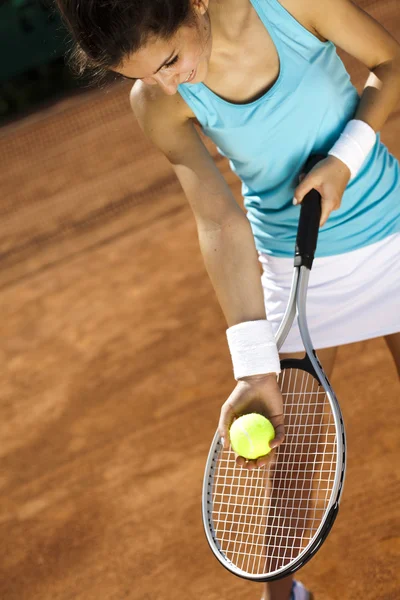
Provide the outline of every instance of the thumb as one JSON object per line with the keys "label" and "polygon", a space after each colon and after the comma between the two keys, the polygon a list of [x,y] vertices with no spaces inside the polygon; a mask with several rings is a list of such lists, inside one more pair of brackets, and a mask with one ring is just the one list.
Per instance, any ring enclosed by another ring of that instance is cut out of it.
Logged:
{"label": "thumb", "polygon": [[229,405],[226,402],[221,409],[220,417],[218,425],[218,430],[219,434],[223,441],[223,447],[225,450],[229,449],[230,443],[229,429],[232,421],[233,421],[233,416],[232,411]]}
{"label": "thumb", "polygon": [[294,195],[293,204],[296,205],[301,203],[306,195],[315,187],[312,178],[309,176],[305,176],[304,178],[295,190]]}
{"label": "thumb", "polygon": [[284,414],[278,415],[269,418],[274,428],[275,432],[275,436],[273,440],[271,440],[270,445],[271,449],[276,448],[284,441],[285,435]]}
{"label": "thumb", "polygon": [[275,435],[274,439],[270,442],[270,445],[271,449],[277,448],[284,440],[285,436],[285,432],[283,423],[278,425],[275,428]]}

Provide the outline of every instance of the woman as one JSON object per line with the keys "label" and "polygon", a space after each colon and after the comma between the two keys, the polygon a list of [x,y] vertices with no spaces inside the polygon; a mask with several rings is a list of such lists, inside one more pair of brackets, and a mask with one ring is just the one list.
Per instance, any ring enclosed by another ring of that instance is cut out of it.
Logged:
{"label": "woman", "polygon": [[[277,447],[284,439],[282,399],[277,382],[279,359],[274,337],[288,297],[299,204],[310,189],[317,188],[322,196],[321,230],[308,293],[308,308],[311,336],[327,374],[331,374],[338,345],[384,335],[400,373],[400,317],[394,303],[400,295],[400,165],[380,141],[379,132],[400,98],[400,46],[377,22],[347,0],[111,0],[58,0],[59,8],[77,43],[72,60],[79,73],[92,69],[97,79],[109,71],[136,81],[131,93],[131,106],[144,132],[170,161],[193,210],[204,261],[228,324],[227,334],[237,385],[221,411],[219,430],[226,441],[233,416],[258,408],[271,418],[277,434],[270,446]],[[197,120],[242,180],[247,217],[243,213],[195,130]],[[360,99],[336,53],[335,44],[363,62],[372,72]],[[265,586],[265,598],[272,600],[307,600],[311,595],[301,584],[288,578]],[[299,176],[308,156],[315,152],[328,156],[300,181]],[[300,348],[298,331],[292,331],[282,349],[293,356]],[[266,457],[246,464],[250,469],[266,463]],[[261,286],[258,258],[264,269]]]}

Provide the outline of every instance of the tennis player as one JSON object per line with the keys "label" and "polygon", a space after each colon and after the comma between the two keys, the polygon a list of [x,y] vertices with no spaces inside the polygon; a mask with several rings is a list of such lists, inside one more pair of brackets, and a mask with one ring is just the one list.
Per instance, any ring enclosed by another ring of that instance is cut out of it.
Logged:
{"label": "tennis player", "polygon": [[[348,0],[128,0],[56,0],[61,12],[77,43],[70,61],[77,73],[91,72],[97,82],[108,72],[136,81],[131,92],[131,106],[144,132],[171,162],[195,215],[204,262],[228,324],[227,334],[237,386],[221,410],[220,431],[225,436],[233,416],[261,406],[273,421],[277,434],[272,446],[278,446],[284,438],[282,399],[275,375],[281,369],[274,338],[288,298],[300,202],[312,187],[322,194],[322,216],[317,253],[309,284],[308,317],[312,340],[327,374],[331,374],[338,346],[384,335],[400,373],[400,165],[381,142],[379,132],[400,100],[400,45],[380,24]],[[242,212],[196,131],[195,122],[230,161],[231,167],[240,179],[247,216]],[[308,600],[311,594],[298,582],[286,579],[265,586],[264,598],[271,600]],[[335,50],[339,46],[364,64],[371,71],[360,98]],[[298,330],[293,329],[281,350],[295,356],[300,347]],[[301,180],[302,167],[313,152],[327,156]],[[260,282],[260,260],[263,271]]]}

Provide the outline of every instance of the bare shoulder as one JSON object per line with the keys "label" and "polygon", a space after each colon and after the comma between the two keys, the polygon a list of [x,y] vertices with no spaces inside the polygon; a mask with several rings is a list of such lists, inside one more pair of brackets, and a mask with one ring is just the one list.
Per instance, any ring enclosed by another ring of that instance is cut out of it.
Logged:
{"label": "bare shoulder", "polygon": [[[325,37],[318,32],[315,27],[313,21],[312,12],[310,11],[310,0],[282,0],[278,0],[281,5],[305,28],[323,42],[327,41]],[[311,0],[313,3],[316,0]]]}
{"label": "bare shoulder", "polygon": [[[313,24],[313,20],[310,11],[310,2],[315,4],[315,0],[277,0],[278,3],[297,21],[306,29],[325,43],[326,39],[318,33]],[[218,0],[219,3],[223,3],[227,11],[228,12],[239,5],[244,8],[249,6],[251,4],[251,0]]]}
{"label": "bare shoulder", "polygon": [[[309,0],[298,0],[304,10],[305,18],[311,23],[319,38],[332,41],[335,45],[360,61],[371,70],[386,62],[393,61],[400,63],[400,44],[386,29],[354,0]],[[279,0],[284,5],[291,4],[297,0]]]}
{"label": "bare shoulder", "polygon": [[164,94],[158,85],[151,86],[144,84],[139,80],[133,86],[130,93],[130,105],[139,123],[150,137],[153,129],[162,126],[174,125],[181,124],[191,119],[195,119],[195,116],[179,94],[169,95]]}
{"label": "bare shoulder", "polygon": [[172,164],[176,163],[183,164],[191,157],[195,155],[202,155],[206,151],[194,126],[196,119],[179,94],[171,95],[166,95],[156,86],[147,86],[138,80],[131,91],[130,100],[132,109],[141,128],[150,141],[163,153]]}

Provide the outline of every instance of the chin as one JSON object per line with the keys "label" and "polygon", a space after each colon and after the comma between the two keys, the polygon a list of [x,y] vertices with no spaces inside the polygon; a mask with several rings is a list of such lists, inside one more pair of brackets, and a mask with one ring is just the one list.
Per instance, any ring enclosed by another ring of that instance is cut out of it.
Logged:
{"label": "chin", "polygon": [[205,81],[207,69],[203,65],[199,64],[197,68],[197,71],[195,77],[190,83],[195,84],[200,83]]}

